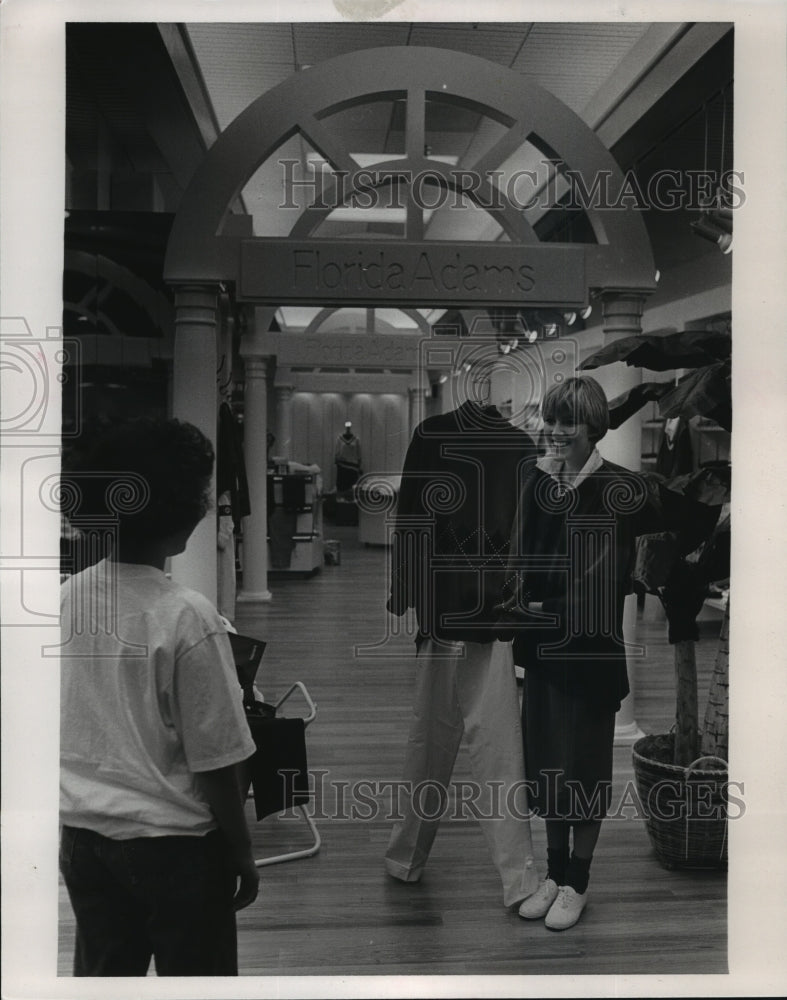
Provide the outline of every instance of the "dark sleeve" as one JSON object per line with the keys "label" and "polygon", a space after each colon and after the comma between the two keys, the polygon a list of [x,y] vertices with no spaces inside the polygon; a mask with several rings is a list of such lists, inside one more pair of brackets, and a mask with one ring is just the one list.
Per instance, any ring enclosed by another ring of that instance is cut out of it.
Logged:
{"label": "dark sleeve", "polygon": [[517,500],[509,534],[508,560],[506,576],[501,597],[504,603],[523,596],[526,589],[523,558],[525,550],[524,528],[529,509],[532,502],[532,495],[537,471],[534,459],[519,467],[519,482],[517,490]]}
{"label": "dark sleeve", "polygon": [[423,512],[422,495],[422,482],[416,473],[424,469],[423,442],[419,425],[416,429],[406,452],[398,494],[396,518],[392,541],[390,596],[388,602],[388,610],[397,615],[401,615],[415,604],[415,580],[418,570],[418,546],[414,543],[413,529],[408,530],[407,520]]}

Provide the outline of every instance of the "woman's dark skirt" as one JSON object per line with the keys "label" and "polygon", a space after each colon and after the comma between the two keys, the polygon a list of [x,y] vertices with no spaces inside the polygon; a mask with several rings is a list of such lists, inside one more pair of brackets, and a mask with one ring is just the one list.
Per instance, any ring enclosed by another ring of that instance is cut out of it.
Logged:
{"label": "woman's dark skirt", "polygon": [[545,670],[525,670],[522,718],[526,775],[530,807],[534,814],[547,819],[566,819],[572,822],[603,819],[610,805],[615,717],[615,710],[576,695],[576,686],[568,683],[567,671],[557,664]]}

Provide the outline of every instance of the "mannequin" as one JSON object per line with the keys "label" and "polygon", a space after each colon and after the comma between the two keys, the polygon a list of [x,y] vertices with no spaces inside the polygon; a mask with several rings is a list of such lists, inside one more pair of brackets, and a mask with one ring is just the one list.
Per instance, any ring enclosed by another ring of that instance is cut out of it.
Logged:
{"label": "mannequin", "polygon": [[335,448],[336,480],[336,489],[339,494],[350,491],[357,481],[361,472],[361,457],[360,442],[352,430],[352,423],[348,420],[344,426],[344,431],[337,439]]}
{"label": "mannequin", "polygon": [[[415,429],[404,463],[393,543],[389,611],[399,617],[414,607],[418,626],[413,710],[402,775],[412,798],[398,802],[403,816],[394,826],[384,860],[388,875],[405,882],[420,881],[438,828],[437,788],[448,790],[461,741],[467,744],[475,783],[485,796],[496,786],[506,792],[523,787],[525,779],[518,697],[511,644],[497,641],[495,602],[507,575],[508,538],[517,503],[519,478],[523,464],[535,461],[535,446],[527,434],[511,425],[490,402],[491,380],[479,366],[451,385],[453,410],[427,418]],[[528,819],[505,808],[500,815],[480,822],[501,881],[504,906],[520,905],[537,887]],[[424,808],[415,809],[415,789],[426,788],[433,797]],[[457,502],[435,506],[433,498],[440,489],[456,494]]]}

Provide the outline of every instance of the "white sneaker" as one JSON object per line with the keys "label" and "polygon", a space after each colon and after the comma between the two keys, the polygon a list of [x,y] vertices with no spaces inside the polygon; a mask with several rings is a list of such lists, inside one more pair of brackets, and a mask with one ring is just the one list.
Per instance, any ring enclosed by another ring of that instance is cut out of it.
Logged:
{"label": "white sneaker", "polygon": [[545,878],[540,884],[534,894],[526,898],[520,906],[518,912],[519,916],[525,919],[538,919],[545,916],[552,906],[558,894],[559,889],[557,884],[550,878]]}
{"label": "white sneaker", "polygon": [[579,919],[587,901],[587,892],[580,894],[570,886],[566,885],[560,887],[555,900],[552,904],[546,916],[545,923],[546,927],[553,930],[564,930],[573,926]]}

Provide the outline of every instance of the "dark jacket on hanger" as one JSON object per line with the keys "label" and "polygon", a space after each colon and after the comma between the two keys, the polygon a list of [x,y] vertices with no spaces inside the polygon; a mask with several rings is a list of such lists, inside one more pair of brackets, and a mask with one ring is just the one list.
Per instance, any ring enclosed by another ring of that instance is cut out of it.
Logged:
{"label": "dark jacket on hanger", "polygon": [[662,436],[657,456],[655,471],[668,479],[692,472],[694,468],[694,459],[689,424],[680,418],[674,436],[670,438],[665,431]]}
{"label": "dark jacket on hanger", "polygon": [[490,642],[495,638],[496,605],[505,579],[510,532],[523,472],[535,460],[535,447],[529,435],[511,425],[495,408],[468,402],[456,410],[428,418],[416,428],[405,458],[399,495],[393,543],[391,590],[388,609],[398,616],[415,607],[420,639]]}
{"label": "dark jacket on hanger", "polygon": [[249,491],[240,428],[228,403],[224,402],[219,406],[216,457],[217,496],[229,491],[231,497],[232,515],[236,529],[240,526],[241,519],[251,513]]}

